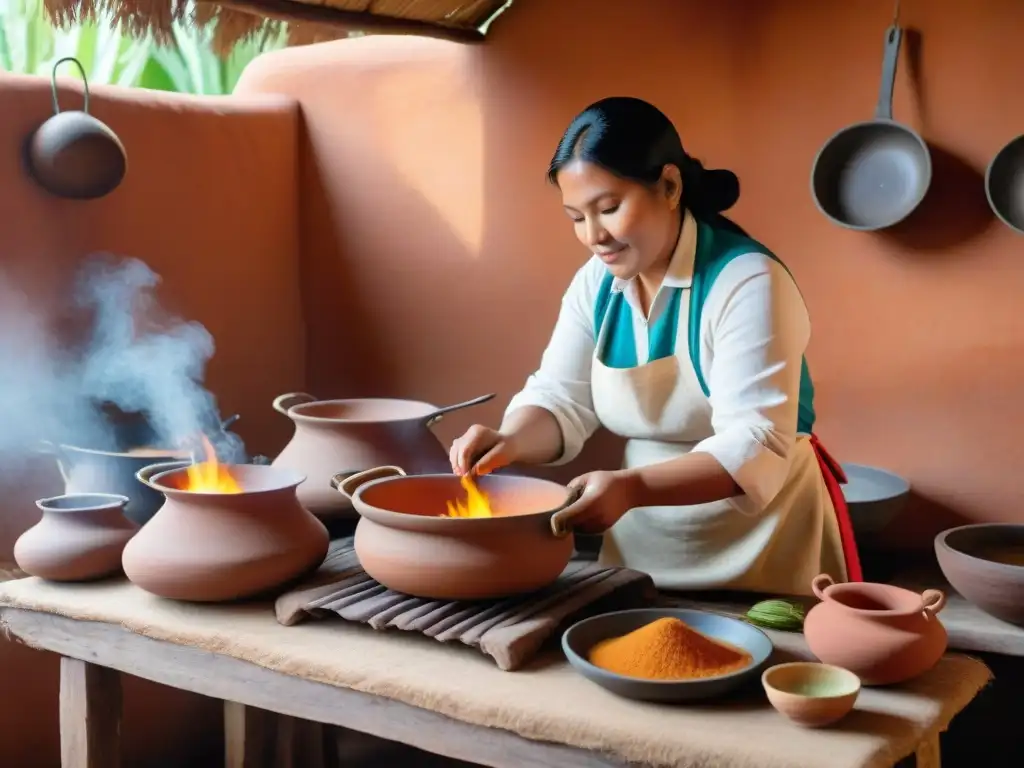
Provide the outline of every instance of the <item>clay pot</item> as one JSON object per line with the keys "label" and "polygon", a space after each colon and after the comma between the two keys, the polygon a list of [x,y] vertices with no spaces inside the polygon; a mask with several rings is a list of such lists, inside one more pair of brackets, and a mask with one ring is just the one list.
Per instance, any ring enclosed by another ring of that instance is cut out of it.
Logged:
{"label": "clay pot", "polygon": [[1024,627],[1024,524],[988,523],[967,525],[944,531],[936,537],[934,546],[939,565],[944,575],[954,589],[985,612],[1001,620]]}
{"label": "clay pot", "polygon": [[36,505],[42,512],[41,520],[22,534],[14,544],[14,557],[19,567],[28,574],[54,581],[83,581],[101,578],[121,571],[122,550],[139,528],[125,517],[124,512],[128,499],[124,496],[109,494],[66,494],[36,501]]}
{"label": "clay pot", "polygon": [[226,601],[268,593],[317,568],[326,556],[329,540],[325,526],[299,504],[295,490],[305,479],[297,473],[264,465],[226,465],[243,490],[240,494],[184,491],[187,486],[186,461],[152,466],[140,471],[137,479],[166,496],[166,502],[123,551],[123,567],[129,579],[144,590],[163,597],[198,602]]}
{"label": "clay pot", "polygon": [[853,709],[861,688],[861,682],[856,675],[849,671],[835,666],[810,662],[791,662],[773,666],[762,673],[762,684],[770,704],[778,711],[795,723],[807,727],[824,727],[838,722]]}
{"label": "clay pot", "polygon": [[423,598],[443,600],[475,600],[505,597],[541,589],[556,580],[570,560],[574,547],[573,536],[565,508],[576,498],[568,488],[553,482],[520,476],[492,475],[476,478],[479,489],[488,496],[496,516],[489,518],[445,518],[447,502],[466,497],[458,477],[448,474],[409,476],[399,467],[379,467],[350,476],[339,475],[332,482],[343,495],[350,498],[360,518],[356,528],[354,546],[361,565],[370,577],[392,590]]}
{"label": "clay pot", "polygon": [[875,583],[851,583],[835,584],[828,575],[821,574],[812,581],[812,590],[821,601],[808,612],[804,625],[804,633],[810,650],[824,663],[842,667],[856,674],[864,685],[888,685],[912,679],[931,669],[945,653],[948,641],[947,633],[937,615],[945,605],[945,595],[939,590],[928,590],[921,594],[890,585]]}
{"label": "clay pot", "polygon": [[[107,424],[119,450],[108,451],[42,441],[39,446],[40,452],[53,456],[64,482],[64,494],[100,493],[120,495],[129,498],[124,514],[137,525],[142,526],[151,518],[164,502],[164,495],[138,482],[136,478],[138,472],[148,466],[169,461],[189,459],[190,451],[146,447],[153,436],[151,428],[143,422],[111,422]],[[226,432],[239,417],[235,414],[220,424],[221,431]]]}
{"label": "clay pot", "polygon": [[52,445],[44,442],[42,450],[54,456],[64,483],[64,493],[70,495],[95,493],[114,494],[128,498],[124,514],[137,525],[144,525],[163,503],[163,495],[139,483],[136,478],[136,473],[154,463],[186,458],[187,453],[146,449],[124,452],[101,451],[67,445]]}
{"label": "clay pot", "polygon": [[278,396],[272,406],[294,422],[296,432],[272,465],[302,473],[309,479],[298,490],[299,501],[315,515],[326,518],[355,516],[351,503],[331,488],[331,479],[339,473],[350,475],[363,470],[384,465],[400,465],[414,474],[450,471],[448,452],[430,428],[447,413],[489,401],[493,394],[442,408],[424,402],[396,399],[319,400],[305,393],[292,393]]}

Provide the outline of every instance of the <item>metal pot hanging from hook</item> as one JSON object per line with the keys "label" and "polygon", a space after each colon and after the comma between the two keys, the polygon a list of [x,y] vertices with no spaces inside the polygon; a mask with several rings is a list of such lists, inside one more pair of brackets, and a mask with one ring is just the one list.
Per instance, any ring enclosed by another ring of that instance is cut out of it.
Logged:
{"label": "metal pot hanging from hook", "polygon": [[[80,62],[75,57],[64,57],[55,62],[51,76],[51,89],[54,114],[28,137],[25,149],[27,169],[32,178],[45,190],[60,197],[85,200],[102,197],[114,190],[121,182],[127,170],[126,152],[119,138],[109,127],[89,113],[89,92],[86,74]],[[57,91],[56,74],[58,67],[64,62],[74,62],[81,72],[84,88],[84,101],[82,110],[60,110]]]}

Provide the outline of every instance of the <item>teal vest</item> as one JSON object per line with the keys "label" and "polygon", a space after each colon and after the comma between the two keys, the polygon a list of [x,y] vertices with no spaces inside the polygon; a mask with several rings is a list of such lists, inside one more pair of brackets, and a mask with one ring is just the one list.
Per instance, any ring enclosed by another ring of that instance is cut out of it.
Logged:
{"label": "teal vest", "polygon": [[[703,305],[715,281],[723,269],[736,257],[753,252],[766,254],[790,272],[782,261],[756,241],[725,229],[716,229],[699,220],[689,307],[688,330],[688,353],[697,378],[704,394],[708,397],[709,391],[700,364],[700,331]],[[611,368],[630,368],[638,365],[631,310],[621,293],[612,293],[613,277],[609,272],[603,279],[599,288],[594,310],[595,342],[603,324],[608,321],[605,345],[598,353],[603,363]],[[649,329],[649,358],[650,362],[675,354],[682,288],[673,288],[665,309]],[[797,432],[810,434],[815,423],[814,388],[805,356],[801,366]]]}

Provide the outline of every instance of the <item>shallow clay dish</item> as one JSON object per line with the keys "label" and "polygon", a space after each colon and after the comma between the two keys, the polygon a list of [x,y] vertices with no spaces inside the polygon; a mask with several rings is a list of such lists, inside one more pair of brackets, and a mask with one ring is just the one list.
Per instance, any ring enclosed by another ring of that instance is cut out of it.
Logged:
{"label": "shallow clay dish", "polygon": [[1024,524],[989,523],[961,526],[940,533],[935,540],[936,557],[944,575],[958,593],[990,615],[1012,624],[1024,627]]}
{"label": "shallow clay dish", "polygon": [[844,717],[853,709],[861,688],[860,679],[850,671],[836,666],[812,662],[794,662],[772,666],[763,672],[762,684],[772,707],[797,724],[808,727],[821,727],[833,724]]}
{"label": "shallow clay dish", "polygon": [[[724,695],[757,676],[774,650],[772,642],[764,632],[740,620],[720,614],[688,609],[634,609],[603,614],[582,620],[568,629],[562,637],[562,648],[570,664],[586,678],[617,695],[632,699],[663,702],[680,702],[707,699]],[[655,681],[629,677],[609,672],[590,663],[587,659],[593,646],[604,640],[625,635],[658,619],[668,617],[677,618],[693,629],[707,636],[748,652],[752,657],[752,663],[746,668],[721,676],[679,681]]]}

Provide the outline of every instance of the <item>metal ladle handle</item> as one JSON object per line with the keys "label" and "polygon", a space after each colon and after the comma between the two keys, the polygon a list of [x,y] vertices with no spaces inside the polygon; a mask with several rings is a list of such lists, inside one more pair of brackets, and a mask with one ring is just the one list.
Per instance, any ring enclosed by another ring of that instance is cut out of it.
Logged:
{"label": "metal ladle handle", "polygon": [[60,114],[60,108],[58,98],[56,78],[57,69],[62,63],[69,62],[74,62],[78,68],[83,80],[84,92],[84,101],[82,111],[88,114],[89,108],[89,88],[86,73],[83,66],[79,60],[71,55],[60,59],[53,65],[51,76],[51,89],[54,114]]}

